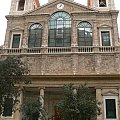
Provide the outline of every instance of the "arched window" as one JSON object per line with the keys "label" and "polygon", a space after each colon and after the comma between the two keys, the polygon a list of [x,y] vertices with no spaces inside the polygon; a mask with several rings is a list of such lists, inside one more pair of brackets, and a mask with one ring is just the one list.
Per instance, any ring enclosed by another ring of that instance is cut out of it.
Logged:
{"label": "arched window", "polygon": [[69,14],[65,12],[56,12],[58,13],[54,13],[51,17],[49,23],[49,31],[48,42],[48,46],[51,47],[67,47],[71,46],[71,18]]}
{"label": "arched window", "polygon": [[40,47],[41,46],[42,38],[42,25],[38,23],[36,23],[32,25],[29,30],[29,34],[28,47]]}
{"label": "arched window", "polygon": [[24,10],[25,0],[19,0],[18,9],[18,11],[23,11]]}
{"label": "arched window", "polygon": [[78,46],[92,46],[92,27],[90,23],[83,21],[85,22],[81,22],[79,23],[77,31],[78,31]]}

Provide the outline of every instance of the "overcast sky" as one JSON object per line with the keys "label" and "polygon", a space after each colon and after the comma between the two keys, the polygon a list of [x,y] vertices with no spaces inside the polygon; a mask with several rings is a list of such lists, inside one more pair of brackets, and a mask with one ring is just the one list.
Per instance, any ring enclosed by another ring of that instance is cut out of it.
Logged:
{"label": "overcast sky", "polygon": [[[0,44],[1,46],[4,42],[5,36],[6,26],[7,22],[5,18],[5,15],[8,15],[9,13],[10,8],[11,0],[0,0]],[[119,3],[120,5],[120,0],[113,0],[115,1],[115,5],[117,10],[120,10],[120,6]],[[87,4],[87,0],[74,0],[75,2],[85,5]],[[48,0],[39,0],[41,1],[41,5],[45,4],[45,2],[46,4]],[[119,28],[119,34],[120,32],[120,13],[118,18]]]}

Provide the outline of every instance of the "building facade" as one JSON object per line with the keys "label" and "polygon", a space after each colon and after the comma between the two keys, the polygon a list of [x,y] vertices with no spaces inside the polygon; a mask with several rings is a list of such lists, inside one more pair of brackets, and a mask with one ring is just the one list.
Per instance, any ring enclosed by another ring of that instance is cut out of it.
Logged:
{"label": "building facade", "polygon": [[[47,4],[40,6],[39,1],[37,0],[11,0],[11,7],[9,15],[6,16],[7,21],[7,25],[6,34],[4,45],[0,50],[0,58],[10,55],[21,56],[24,61],[28,66],[30,70],[30,76],[32,80],[32,84],[26,85],[21,86],[21,90],[19,98],[21,103],[17,107],[19,108],[23,101],[25,97],[32,97],[43,96],[43,104],[50,117],[55,120],[55,104],[61,100],[63,95],[62,91],[62,87],[64,84],[73,83],[76,88],[80,84],[88,83],[87,84],[90,88],[94,90],[94,94],[96,95],[96,99],[100,104],[101,114],[96,117],[96,120],[120,120],[120,107],[119,105],[120,99],[120,42],[118,32],[117,20],[118,12],[119,11],[115,10],[114,0],[88,0],[87,6],[82,5],[74,2],[74,0],[49,0]],[[2,114],[0,120],[21,120],[22,116],[19,110],[14,113]]]}

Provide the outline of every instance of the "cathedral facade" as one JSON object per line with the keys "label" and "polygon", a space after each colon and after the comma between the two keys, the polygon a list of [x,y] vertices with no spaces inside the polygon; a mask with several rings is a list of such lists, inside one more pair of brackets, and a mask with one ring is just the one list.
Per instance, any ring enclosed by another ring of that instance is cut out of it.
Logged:
{"label": "cathedral facade", "polygon": [[[23,102],[25,97],[35,97],[42,96],[43,100],[43,104],[49,116],[54,120],[55,120],[55,104],[61,100],[63,96],[62,90],[62,86],[65,84],[73,83],[76,88],[81,84],[87,83],[88,87],[94,90],[94,92],[96,99],[100,104],[101,114],[96,116],[96,120],[120,120],[120,105],[119,107],[120,98],[120,44],[118,32],[118,27],[117,22],[118,12],[115,8],[114,0],[87,0],[87,6],[74,2],[74,0],[48,0],[47,4],[41,6],[38,0],[12,0],[11,3],[10,13],[6,16],[7,22],[6,36],[3,48],[0,48],[0,57],[9,56],[13,55],[16,56],[21,56],[24,61],[28,66],[30,73],[29,77],[31,78],[32,82],[31,84],[21,86],[20,98],[20,105]],[[2,114],[0,120],[22,120],[21,112],[18,110],[14,113],[10,113]]]}

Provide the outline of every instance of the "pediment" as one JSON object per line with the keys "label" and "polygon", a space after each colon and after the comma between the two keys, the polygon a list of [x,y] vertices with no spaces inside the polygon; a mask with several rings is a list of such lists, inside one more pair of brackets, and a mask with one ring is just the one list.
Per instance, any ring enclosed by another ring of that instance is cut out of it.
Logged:
{"label": "pediment", "polygon": [[[48,3],[44,5],[37,9],[36,9],[24,14],[25,15],[41,15],[46,14],[50,15],[54,13],[54,12],[61,11],[65,11],[69,13],[73,13],[78,12],[76,13],[81,12],[95,12],[95,10],[93,9],[91,9],[86,6],[73,2],[65,0],[55,0],[54,2],[50,3]],[[58,9],[57,6],[59,3],[63,3],[64,5],[63,9]]]}
{"label": "pediment", "polygon": [[119,94],[115,91],[110,90],[101,94],[104,96],[117,96]]}
{"label": "pediment", "polygon": [[23,31],[24,29],[25,28],[19,27],[15,27],[10,31]]}
{"label": "pediment", "polygon": [[111,28],[113,26],[111,25],[105,24],[101,24],[97,27],[100,28]]}

